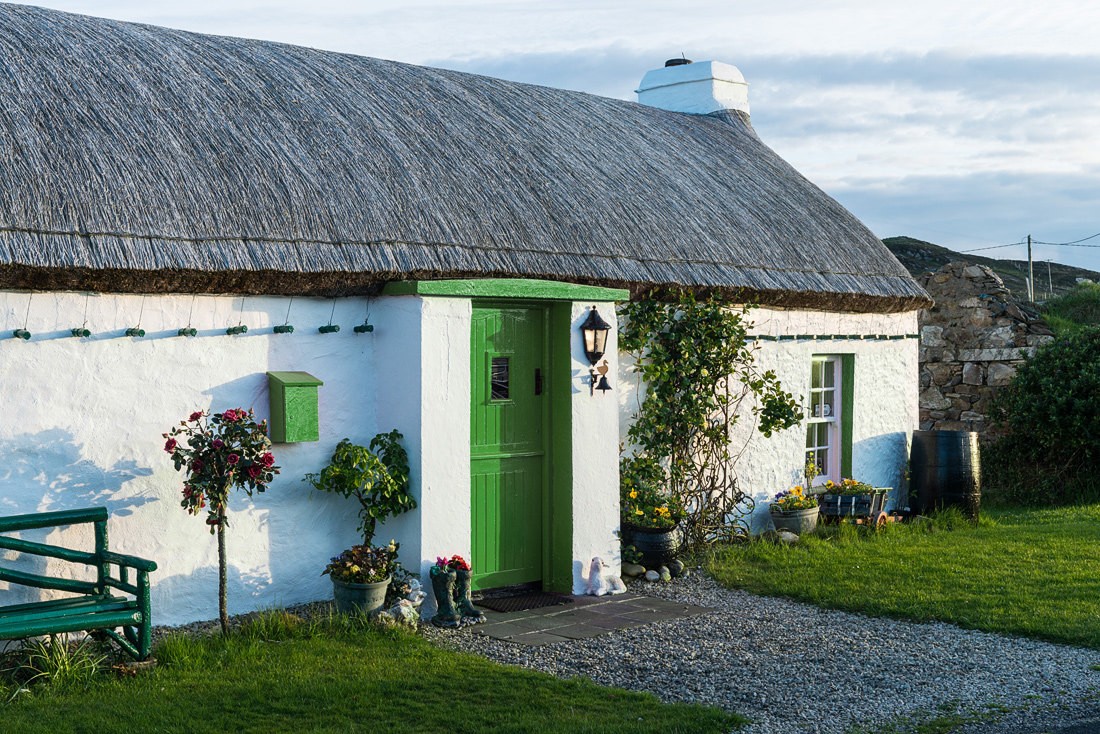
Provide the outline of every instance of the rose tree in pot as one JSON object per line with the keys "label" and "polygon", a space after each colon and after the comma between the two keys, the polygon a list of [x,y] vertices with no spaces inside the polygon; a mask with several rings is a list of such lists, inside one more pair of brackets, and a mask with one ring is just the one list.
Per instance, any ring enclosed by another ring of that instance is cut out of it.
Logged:
{"label": "rose tree in pot", "polygon": [[[356,445],[346,438],[339,442],[328,466],[318,473],[306,475],[305,480],[318,490],[336,493],[348,498],[355,498],[359,504],[359,530],[364,539],[363,544],[355,546],[333,559],[326,571],[334,581],[334,592],[339,597],[338,583],[346,574],[342,571],[334,574],[331,569],[338,559],[349,556],[349,563],[340,562],[340,569],[349,569],[353,566],[376,569],[380,562],[382,549],[392,547],[392,557],[396,556],[396,542],[381,548],[370,548],[378,523],[416,507],[416,502],[410,491],[408,456],[400,441],[402,435],[395,430],[376,435],[367,447]],[[390,565],[385,576],[391,575],[396,562],[390,557]],[[368,555],[371,559],[367,566],[353,561],[366,560]]]}
{"label": "rose tree in pot", "polygon": [[263,493],[280,470],[273,457],[266,421],[256,422],[253,411],[238,408],[210,414],[205,411],[194,411],[188,418],[163,436],[167,439],[163,449],[171,456],[176,471],[185,471],[182,505],[191,515],[207,509],[206,521],[211,533],[218,535],[219,576],[219,619],[223,633],[228,633],[227,594],[227,572],[225,531],[228,526],[227,507],[230,489],[238,488],[250,496],[255,492]]}

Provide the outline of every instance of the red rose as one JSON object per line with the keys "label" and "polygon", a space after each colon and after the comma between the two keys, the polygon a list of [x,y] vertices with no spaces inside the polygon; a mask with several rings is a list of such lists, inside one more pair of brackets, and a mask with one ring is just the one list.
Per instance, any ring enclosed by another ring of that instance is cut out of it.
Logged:
{"label": "red rose", "polygon": [[204,462],[200,459],[195,459],[191,465],[191,470],[194,472],[201,472],[204,466]]}
{"label": "red rose", "polygon": [[164,446],[164,450],[169,453],[173,452],[177,445],[176,439],[170,437]]}
{"label": "red rose", "polygon": [[190,414],[189,420],[192,422],[198,421],[203,415],[202,411],[197,411]]}
{"label": "red rose", "polygon": [[261,458],[261,462],[263,466],[269,468],[274,465],[274,456],[269,452],[265,452]]}
{"label": "red rose", "polygon": [[224,447],[224,442],[220,439],[214,439],[212,442],[212,447],[215,449],[220,449]]}
{"label": "red rose", "polygon": [[263,470],[259,465],[254,464],[249,466],[247,470],[248,476],[253,479],[257,478],[261,475]]}
{"label": "red rose", "polygon": [[236,454],[230,453],[227,458],[227,462],[230,466],[235,465],[239,462],[240,457]]}

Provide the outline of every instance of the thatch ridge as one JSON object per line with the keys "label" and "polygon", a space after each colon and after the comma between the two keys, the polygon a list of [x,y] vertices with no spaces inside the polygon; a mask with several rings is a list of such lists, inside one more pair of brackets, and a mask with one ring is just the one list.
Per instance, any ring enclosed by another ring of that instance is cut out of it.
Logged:
{"label": "thatch ridge", "polygon": [[546,278],[643,290],[660,287],[746,293],[763,303],[849,310],[906,310],[927,304],[927,296],[868,229],[766,147],[740,115],[690,116],[585,94],[276,43],[211,36],[0,3],[0,149],[12,165],[0,168],[0,286],[155,291],[183,290],[320,294],[374,292],[385,279],[494,276]]}

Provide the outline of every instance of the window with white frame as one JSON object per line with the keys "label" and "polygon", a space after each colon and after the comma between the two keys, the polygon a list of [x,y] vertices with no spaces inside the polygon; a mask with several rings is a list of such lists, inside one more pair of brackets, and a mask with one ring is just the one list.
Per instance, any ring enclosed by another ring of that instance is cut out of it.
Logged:
{"label": "window with white frame", "polygon": [[827,480],[840,481],[841,423],[842,398],[841,393],[841,381],[842,359],[834,356],[814,356],[812,360],[811,387],[807,405],[806,462],[813,461],[819,474],[815,485]]}

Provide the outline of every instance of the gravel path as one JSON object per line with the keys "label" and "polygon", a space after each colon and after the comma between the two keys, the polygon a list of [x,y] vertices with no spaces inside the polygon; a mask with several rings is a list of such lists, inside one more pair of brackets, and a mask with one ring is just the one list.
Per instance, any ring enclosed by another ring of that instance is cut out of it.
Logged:
{"label": "gravel path", "polygon": [[742,714],[754,720],[744,734],[847,732],[860,725],[866,732],[927,711],[973,713],[994,704],[1011,709],[998,724],[962,729],[969,734],[1028,731],[1033,722],[1046,732],[1100,715],[1096,702],[1100,691],[1099,652],[967,630],[944,624],[917,624],[824,610],[795,602],[724,589],[700,572],[671,584],[637,584],[632,591],[714,607],[716,611],[700,616],[614,632],[595,638],[530,648],[476,635],[468,630],[444,631],[424,626],[426,636],[446,647],[474,652],[497,661],[533,668],[564,677],[585,676],[599,683],[652,692],[664,700],[710,703]]}

